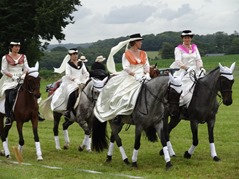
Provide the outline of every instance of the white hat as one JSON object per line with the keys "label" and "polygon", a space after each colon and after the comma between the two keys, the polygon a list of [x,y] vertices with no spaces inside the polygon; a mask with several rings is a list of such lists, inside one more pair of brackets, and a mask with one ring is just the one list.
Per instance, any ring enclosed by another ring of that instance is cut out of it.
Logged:
{"label": "white hat", "polygon": [[21,43],[17,41],[12,41],[11,40],[10,45],[19,45],[20,47]]}
{"label": "white hat", "polygon": [[96,62],[102,62],[107,58],[105,58],[101,55],[102,56],[98,56],[95,61]]}
{"label": "white hat", "polygon": [[69,49],[68,52],[70,54],[72,54],[77,53],[78,55],[78,50],[75,48],[71,48],[73,49]]}
{"label": "white hat", "polygon": [[87,62],[88,61],[85,56],[81,56],[80,59],[80,61],[85,62]]}
{"label": "white hat", "polygon": [[183,31],[182,32],[181,37],[190,36],[192,38],[194,35],[191,30],[185,30]]}

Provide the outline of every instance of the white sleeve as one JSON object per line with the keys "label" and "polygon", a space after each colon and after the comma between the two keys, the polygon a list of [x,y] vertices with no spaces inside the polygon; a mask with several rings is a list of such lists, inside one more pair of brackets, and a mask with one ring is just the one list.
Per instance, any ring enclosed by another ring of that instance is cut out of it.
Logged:
{"label": "white sleeve", "polygon": [[203,67],[203,63],[199,52],[198,48],[196,48],[196,63],[198,68]]}
{"label": "white sleeve", "polygon": [[65,69],[65,75],[71,77],[72,77],[71,67],[67,62]]}
{"label": "white sleeve", "polygon": [[144,71],[145,73],[149,73],[150,71],[150,65],[148,59],[147,53],[145,51],[146,55],[146,63],[144,65]]}
{"label": "white sleeve", "polygon": [[83,62],[82,69],[82,73],[84,80],[85,78],[84,82],[85,84],[88,80],[90,75],[89,74],[89,73],[86,68],[85,64]]}
{"label": "white sleeve", "polygon": [[6,70],[8,70],[7,67],[8,63],[7,62],[5,54],[2,58],[1,71],[1,73],[7,75],[5,74],[10,73]]}
{"label": "white sleeve", "polygon": [[130,67],[130,63],[125,56],[125,52],[122,57],[122,64],[123,70],[127,72],[127,73],[131,73],[132,72]]}
{"label": "white sleeve", "polygon": [[182,53],[180,49],[176,47],[174,52],[175,58],[175,62],[179,68],[180,67],[184,65],[184,63],[182,61]]}

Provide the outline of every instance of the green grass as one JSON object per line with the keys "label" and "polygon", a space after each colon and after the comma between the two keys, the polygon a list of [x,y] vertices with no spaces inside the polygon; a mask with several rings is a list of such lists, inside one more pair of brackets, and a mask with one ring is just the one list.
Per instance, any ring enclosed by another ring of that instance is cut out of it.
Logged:
{"label": "green grass", "polygon": [[[104,163],[107,153],[106,149],[103,153],[95,153],[97,152],[87,153],[86,151],[80,152],[77,150],[83,139],[83,131],[76,123],[69,127],[69,134],[71,142],[69,150],[56,151],[55,147],[53,133],[53,121],[46,120],[46,121],[39,123],[39,132],[44,161],[36,162],[36,155],[32,131],[31,127],[31,123],[25,123],[24,128],[24,134],[25,144],[23,152],[24,163],[20,165],[14,163],[16,160],[12,150],[12,146],[17,146],[18,140],[17,130],[14,122],[9,134],[9,145],[12,157],[9,161],[4,157],[0,157],[0,179],[9,178],[13,179],[16,178],[22,179],[35,178],[39,179],[48,178],[125,178],[141,177],[149,179],[154,178],[180,178],[222,178],[233,179],[239,177],[239,167],[238,162],[239,148],[238,133],[239,123],[238,119],[239,101],[239,70],[237,65],[234,72],[235,80],[233,87],[233,104],[230,106],[221,105],[218,112],[215,130],[215,142],[217,153],[221,160],[220,162],[214,162],[210,156],[206,123],[199,126],[199,144],[194,153],[191,159],[183,159],[183,153],[191,146],[191,135],[189,122],[183,121],[171,132],[171,141],[175,150],[177,157],[171,159],[173,166],[171,170],[165,172],[165,163],[163,157],[157,154],[161,148],[160,142],[152,143],[148,142],[144,136],[142,136],[138,160],[139,169],[134,169],[129,166],[124,165],[117,147],[115,147],[112,163],[108,164]],[[229,66],[233,61],[237,61],[239,56],[211,57],[203,58],[206,70],[215,68],[220,61],[223,65]],[[134,139],[134,125],[128,131],[122,130],[121,135],[125,150],[130,161],[132,155]],[[46,98],[45,86],[53,81],[43,80],[41,85],[42,97]],[[159,60],[158,65],[163,68],[170,64],[170,60]],[[61,145],[63,147],[64,139],[61,125],[60,123],[59,134]],[[90,173],[86,170],[93,170],[101,173]],[[59,167],[58,169],[46,168],[46,166]],[[108,128],[108,134],[111,129]]]}

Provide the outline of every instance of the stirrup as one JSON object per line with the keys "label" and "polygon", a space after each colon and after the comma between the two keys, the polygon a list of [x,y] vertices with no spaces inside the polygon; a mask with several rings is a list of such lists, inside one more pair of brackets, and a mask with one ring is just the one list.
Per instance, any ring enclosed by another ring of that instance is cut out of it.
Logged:
{"label": "stirrup", "polygon": [[12,123],[12,122],[11,118],[7,117],[9,118],[6,118],[5,125],[11,125]]}

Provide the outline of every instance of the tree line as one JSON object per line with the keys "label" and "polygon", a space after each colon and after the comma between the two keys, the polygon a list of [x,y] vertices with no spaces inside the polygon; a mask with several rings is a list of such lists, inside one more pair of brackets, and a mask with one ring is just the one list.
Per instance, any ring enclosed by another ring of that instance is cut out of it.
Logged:
{"label": "tree line", "polygon": [[[228,54],[239,54],[239,33],[235,31],[233,34],[229,34],[222,32],[217,32],[213,34],[201,35],[195,34],[192,42],[198,46],[201,56],[205,56],[207,54],[217,53]],[[146,51],[155,51],[159,54],[155,58],[150,60],[166,59],[170,59],[174,58],[174,48],[179,44],[183,42],[180,36],[182,32],[176,32],[168,31],[156,35],[152,34],[144,35],[142,49]],[[88,60],[88,65],[92,64],[97,56],[102,55],[107,58],[109,54],[112,47],[116,45],[120,42],[130,38],[128,36],[103,40],[101,40],[90,44],[84,45],[76,44],[76,48],[80,51],[80,55],[85,55]],[[45,54],[42,58],[40,64],[42,68],[49,69],[53,70],[53,67],[58,67],[67,53],[67,45],[63,46],[58,46],[54,48],[50,51],[43,53]],[[114,57],[116,62],[121,63],[121,58],[123,53],[125,49],[121,49]]]}

